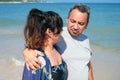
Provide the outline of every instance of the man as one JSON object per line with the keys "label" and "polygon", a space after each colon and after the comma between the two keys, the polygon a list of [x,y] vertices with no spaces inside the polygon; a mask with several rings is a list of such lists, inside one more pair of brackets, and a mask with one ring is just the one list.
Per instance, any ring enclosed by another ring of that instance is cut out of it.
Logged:
{"label": "man", "polygon": [[[87,27],[89,20],[89,13],[90,15],[89,8],[85,5],[81,4],[77,4],[70,9],[67,20],[67,29],[66,26],[63,30],[62,36],[59,42],[56,44],[59,48],[61,52],[61,54],[63,58],[67,64],[68,72],[68,76],[67,80],[93,80],[93,76],[91,60],[91,51],[89,43],[89,39],[84,35],[82,33]],[[41,55],[38,51],[34,50],[30,50],[26,49],[24,51],[24,57],[27,64],[28,70],[30,66],[33,69],[35,69],[39,67],[39,65],[35,63],[40,63],[40,62],[36,57],[37,55]]]}

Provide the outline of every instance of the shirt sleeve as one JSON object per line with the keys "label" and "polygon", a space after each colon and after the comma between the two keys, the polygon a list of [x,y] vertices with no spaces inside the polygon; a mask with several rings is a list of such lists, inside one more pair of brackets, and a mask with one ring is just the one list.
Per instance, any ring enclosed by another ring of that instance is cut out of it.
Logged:
{"label": "shirt sleeve", "polygon": [[29,72],[27,68],[25,64],[24,68],[22,80],[43,80],[41,79],[42,75],[41,76],[42,72],[42,69],[39,69],[35,71],[31,69],[30,68]]}

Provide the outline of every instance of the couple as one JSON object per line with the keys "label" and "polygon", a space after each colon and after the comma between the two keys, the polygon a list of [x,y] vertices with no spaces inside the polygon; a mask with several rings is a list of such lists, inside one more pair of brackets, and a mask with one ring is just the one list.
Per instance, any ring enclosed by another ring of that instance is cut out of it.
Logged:
{"label": "couple", "polygon": [[[65,76],[66,72],[66,66],[64,62],[65,61],[67,65],[68,72],[68,76],[66,80],[93,80],[93,76],[91,60],[91,52],[92,54],[89,43],[89,39],[84,35],[82,33],[87,27],[89,20],[89,16],[90,14],[89,9],[86,5],[80,4],[76,4],[70,9],[67,20],[67,27],[64,27],[63,29],[62,36],[60,38],[59,42],[55,41],[58,42],[54,45],[57,47],[53,47],[56,49],[54,49],[57,54],[53,55],[54,56],[58,55],[58,53],[60,53],[62,57],[61,59],[60,54],[58,57],[54,58],[55,62],[59,64],[58,65],[63,63],[64,70],[62,71]],[[38,64],[42,64],[42,59],[41,62],[36,58],[38,55],[42,55],[41,52],[37,50],[31,49],[30,50],[29,47],[24,50],[24,57],[26,62],[26,66],[28,69],[28,71],[31,67],[34,71],[35,70],[40,67]],[[43,57],[47,55],[45,53]],[[59,79],[52,79],[55,80],[59,80]],[[50,61],[51,65],[52,60],[50,60],[51,62]],[[65,79],[61,79],[60,80],[64,80]],[[56,26],[59,27],[60,25]],[[42,53],[44,53],[44,51],[42,50],[43,51]],[[62,59],[63,57],[63,61]]]}

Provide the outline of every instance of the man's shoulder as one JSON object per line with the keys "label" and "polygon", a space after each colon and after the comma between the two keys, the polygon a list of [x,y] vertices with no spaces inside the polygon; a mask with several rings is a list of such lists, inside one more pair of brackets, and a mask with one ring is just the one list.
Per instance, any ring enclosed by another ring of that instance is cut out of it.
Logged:
{"label": "man's shoulder", "polygon": [[81,41],[88,40],[88,38],[85,34],[81,34],[79,38],[80,40]]}
{"label": "man's shoulder", "polygon": [[64,28],[63,26],[63,31],[66,31],[67,29],[66,25]]}
{"label": "man's shoulder", "polygon": [[80,39],[80,41],[81,45],[82,45],[88,49],[92,50],[90,48],[90,44],[89,39],[85,34],[81,34]]}
{"label": "man's shoulder", "polygon": [[63,37],[68,36],[69,36],[68,29],[67,31],[67,27],[63,27],[62,37],[63,35]]}
{"label": "man's shoulder", "polygon": [[63,29],[67,29],[66,25],[65,27],[64,25]]}

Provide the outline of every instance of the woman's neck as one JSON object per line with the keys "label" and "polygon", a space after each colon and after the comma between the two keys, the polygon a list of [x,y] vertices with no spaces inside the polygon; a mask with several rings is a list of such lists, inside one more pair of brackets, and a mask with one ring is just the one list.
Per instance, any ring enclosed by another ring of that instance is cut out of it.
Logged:
{"label": "woman's neck", "polygon": [[53,45],[48,45],[44,47],[44,50],[47,51],[52,51],[54,49]]}
{"label": "woman's neck", "polygon": [[60,55],[57,51],[53,46],[53,44],[47,44],[44,48],[45,53],[46,55],[49,59],[52,66],[58,65],[62,63],[62,59]]}
{"label": "woman's neck", "polygon": [[54,50],[53,44],[48,41],[48,43],[46,43],[46,44],[43,48],[43,49],[45,52],[46,53],[50,52]]}

